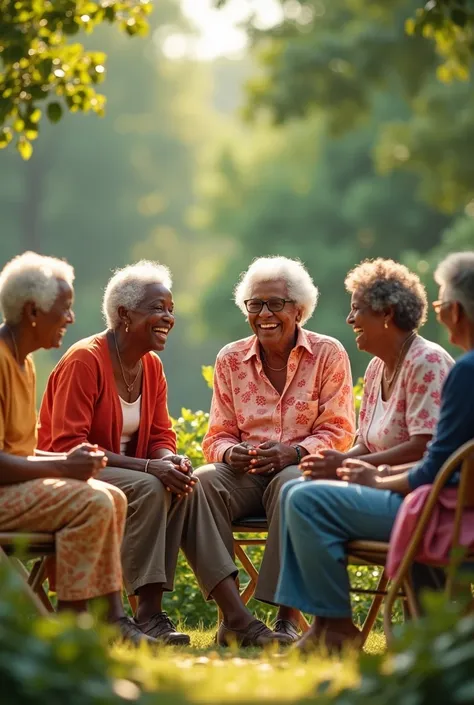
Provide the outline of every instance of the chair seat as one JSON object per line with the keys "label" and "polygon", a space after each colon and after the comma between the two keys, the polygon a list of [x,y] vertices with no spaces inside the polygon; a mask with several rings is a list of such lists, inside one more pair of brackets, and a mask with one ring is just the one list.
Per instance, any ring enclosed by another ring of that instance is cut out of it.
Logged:
{"label": "chair seat", "polygon": [[35,555],[52,555],[55,551],[55,535],[50,533],[42,532],[0,532],[0,546],[8,556],[18,551],[21,553],[23,550],[29,558]]}
{"label": "chair seat", "polygon": [[238,532],[242,533],[249,532],[268,532],[268,526],[266,517],[254,517],[244,517],[237,520],[233,522],[232,527],[233,532]]}
{"label": "chair seat", "polygon": [[385,565],[390,543],[365,540],[358,540],[347,543],[347,551],[349,563],[353,563],[360,564],[361,561],[368,564],[373,565],[383,566]]}

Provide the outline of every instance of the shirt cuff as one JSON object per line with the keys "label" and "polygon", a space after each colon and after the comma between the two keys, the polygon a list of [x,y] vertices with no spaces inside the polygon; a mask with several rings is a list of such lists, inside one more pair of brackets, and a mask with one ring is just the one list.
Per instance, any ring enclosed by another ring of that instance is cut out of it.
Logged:
{"label": "shirt cuff", "polygon": [[416,465],[408,471],[408,483],[411,491],[415,490],[421,485],[425,484],[422,480],[420,483],[420,472],[419,474],[421,464]]}

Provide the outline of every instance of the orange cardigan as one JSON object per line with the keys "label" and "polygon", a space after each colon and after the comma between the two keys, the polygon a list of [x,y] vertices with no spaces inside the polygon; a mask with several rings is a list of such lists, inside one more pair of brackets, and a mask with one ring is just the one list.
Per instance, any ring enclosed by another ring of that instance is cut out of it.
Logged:
{"label": "orange cardigan", "polygon": [[[79,341],[68,350],[50,375],[40,409],[38,435],[38,448],[45,451],[66,452],[82,442],[96,444],[103,450],[120,454],[120,439],[123,422],[122,411],[116,387],[107,341],[103,333]],[[167,406],[167,385],[161,361],[155,353],[148,353],[142,358],[143,374],[140,425],[136,440],[136,446],[130,456],[141,458],[153,458],[161,448],[176,453],[176,435],[172,428]]]}

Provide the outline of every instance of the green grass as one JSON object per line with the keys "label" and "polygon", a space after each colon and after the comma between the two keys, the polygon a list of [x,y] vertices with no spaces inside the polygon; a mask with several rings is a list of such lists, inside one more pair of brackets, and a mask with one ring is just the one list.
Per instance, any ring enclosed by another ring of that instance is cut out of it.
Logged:
{"label": "green grass", "polygon": [[[330,657],[326,654],[317,654],[303,659],[290,651],[271,651],[219,649],[213,644],[214,631],[187,630],[191,637],[191,647],[178,649],[163,648],[154,652],[144,647],[137,651],[118,646],[114,649],[115,656],[126,665],[130,678],[150,693],[154,692],[152,703],[244,703],[248,705],[261,702],[302,702],[314,694],[319,684],[332,681],[331,690],[337,691],[344,687],[355,685],[359,680],[356,654],[348,652],[341,658]],[[365,648],[369,652],[382,652],[386,646],[382,634],[372,633]],[[129,696],[133,696],[133,684],[124,683],[121,687],[132,689]]]}

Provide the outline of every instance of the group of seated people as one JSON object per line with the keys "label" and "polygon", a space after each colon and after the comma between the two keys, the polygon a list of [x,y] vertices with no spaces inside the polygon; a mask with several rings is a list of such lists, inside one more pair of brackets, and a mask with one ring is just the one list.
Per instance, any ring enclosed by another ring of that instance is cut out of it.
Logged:
{"label": "group of seated people", "polygon": [[[474,251],[449,255],[438,267],[439,300],[433,304],[439,322],[448,329],[451,342],[466,352],[456,363],[443,348],[418,334],[427,316],[427,294],[417,275],[393,260],[364,261],[349,273],[344,284],[352,298],[347,323],[354,329],[357,347],[373,356],[367,368],[357,432],[350,365],[346,350],[336,339],[303,328],[316,308],[319,293],[303,263],[282,256],[255,259],[236,286],[235,301],[251,327],[251,336],[226,345],[217,356],[209,427],[202,446],[207,465],[195,470],[187,457],[176,453],[176,440],[167,407],[167,384],[159,356],[175,323],[170,271],[160,264],[144,260],[116,272],[106,286],[102,307],[107,329],[70,346],[50,375],[37,420],[35,409],[35,373],[31,352],[59,347],[69,325],[73,324],[74,269],[64,261],[28,252],[11,260],[0,273],[0,307],[4,321],[0,331],[0,531],[54,531],[56,543],[55,568],[50,578],[56,590],[59,609],[84,611],[89,601],[100,598],[107,604],[106,618],[132,643],[189,644],[189,635],[178,632],[162,607],[163,592],[172,590],[179,548],[183,550],[205,598],[215,600],[223,616],[216,638],[218,645],[259,646],[296,643],[302,650],[322,642],[332,649],[357,640],[360,634],[352,621],[345,553],[348,541],[359,539],[388,540],[405,495],[421,485],[431,484],[448,456],[474,434]],[[231,522],[256,514],[268,518],[268,537],[255,598],[279,608],[272,630],[252,614],[239,598]],[[137,599],[137,610],[132,620],[125,615],[121,585]],[[302,638],[298,629],[299,611],[315,615],[310,629]]]}

